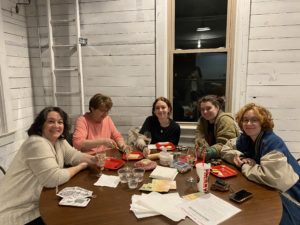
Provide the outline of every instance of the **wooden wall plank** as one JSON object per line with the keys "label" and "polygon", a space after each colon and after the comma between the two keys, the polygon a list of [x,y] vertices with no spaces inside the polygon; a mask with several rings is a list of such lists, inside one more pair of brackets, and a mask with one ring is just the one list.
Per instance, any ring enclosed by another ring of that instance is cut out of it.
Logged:
{"label": "wooden wall plank", "polygon": [[247,84],[250,85],[261,85],[280,86],[284,86],[282,85],[289,86],[293,86],[297,85],[298,86],[300,85],[300,81],[299,74],[278,74],[275,73],[271,74],[263,74],[249,75],[247,78]]}
{"label": "wooden wall plank", "polygon": [[254,1],[252,4],[252,15],[263,14],[282,14],[294,12],[300,12],[300,2],[296,0],[280,0],[276,1],[264,1],[258,2]]}
{"label": "wooden wall plank", "polygon": [[288,38],[268,39],[259,39],[251,40],[249,44],[249,49],[250,51],[257,50],[287,50],[300,49],[300,37],[297,37],[293,38]]}
{"label": "wooden wall plank", "polygon": [[299,37],[300,35],[300,24],[292,24],[294,25],[285,26],[287,25],[277,26],[279,25],[273,26],[254,26],[251,30],[249,39],[269,38],[288,38]]}
{"label": "wooden wall plank", "polygon": [[285,49],[287,50],[278,50],[258,51],[250,51],[249,54],[248,60],[250,63],[261,62],[277,62],[300,62],[300,50],[298,49],[293,49],[289,50]]}
{"label": "wooden wall plank", "polygon": [[249,63],[248,66],[248,74],[299,74],[300,65],[299,62],[274,62],[265,62],[260,63]]}

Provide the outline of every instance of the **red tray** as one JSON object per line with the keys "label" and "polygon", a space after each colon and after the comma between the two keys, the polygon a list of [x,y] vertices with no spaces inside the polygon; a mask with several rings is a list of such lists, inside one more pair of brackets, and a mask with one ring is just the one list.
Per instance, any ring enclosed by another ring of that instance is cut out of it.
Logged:
{"label": "red tray", "polygon": [[[143,158],[143,153],[138,151],[136,152],[131,152],[128,159],[129,160],[139,160]],[[126,154],[125,153],[122,155],[122,159],[124,160],[128,160],[126,158]],[[131,156],[132,154],[132,158]]]}
{"label": "red tray", "polygon": [[169,142],[160,142],[156,143],[156,148],[160,150],[163,150],[161,149],[166,148],[168,150],[175,150],[175,145],[173,143]]}
{"label": "red tray", "polygon": [[107,169],[116,170],[123,166],[125,163],[124,161],[119,159],[108,157],[105,162],[105,166],[103,166]]}
{"label": "red tray", "polygon": [[219,165],[215,166],[212,166],[211,169],[211,173],[216,176],[220,178],[225,178],[235,176],[237,175],[237,171],[236,171],[225,165]]}

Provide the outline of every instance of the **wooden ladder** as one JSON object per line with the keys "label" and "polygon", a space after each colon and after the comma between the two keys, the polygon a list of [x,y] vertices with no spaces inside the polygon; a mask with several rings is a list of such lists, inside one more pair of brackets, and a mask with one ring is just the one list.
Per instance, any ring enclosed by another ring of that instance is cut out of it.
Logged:
{"label": "wooden ladder", "polygon": [[[58,107],[58,96],[70,96],[77,95],[80,99],[80,110],[82,115],[84,112],[84,96],[82,64],[82,56],[81,47],[83,38],[81,38],[80,27],[79,1],[80,0],[74,0],[75,9],[74,18],[70,19],[53,19],[52,13],[52,9],[51,0],[47,0],[46,3],[47,13],[49,40],[50,66],[50,71],[52,79],[52,87],[53,105]],[[66,25],[70,25],[75,23],[76,29],[76,43],[72,44],[56,44],[54,38],[53,29],[57,26]],[[74,73],[78,76],[78,88],[74,91],[57,91],[57,78],[62,74],[68,72],[70,75]],[[56,67],[56,57],[55,53],[59,50],[62,51],[68,51],[77,52],[77,58],[78,58],[76,66],[71,66],[69,65]]]}

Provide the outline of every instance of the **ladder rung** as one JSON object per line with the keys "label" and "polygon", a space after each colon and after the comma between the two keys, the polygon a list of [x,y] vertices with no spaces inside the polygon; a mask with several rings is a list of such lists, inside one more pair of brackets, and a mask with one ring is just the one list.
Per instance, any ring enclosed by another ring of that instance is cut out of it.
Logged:
{"label": "ladder rung", "polygon": [[51,23],[53,24],[64,23],[68,23],[73,22],[76,20],[74,19],[66,19],[64,20],[51,20]]}
{"label": "ladder rung", "polygon": [[66,71],[75,71],[79,69],[76,67],[73,68],[58,68],[54,69],[55,72]]}
{"label": "ladder rung", "polygon": [[74,47],[78,46],[74,44],[69,44],[67,45],[53,45],[53,48],[68,47]]}
{"label": "ladder rung", "polygon": [[70,95],[79,94],[78,90],[77,92],[57,92],[54,94],[59,95]]}

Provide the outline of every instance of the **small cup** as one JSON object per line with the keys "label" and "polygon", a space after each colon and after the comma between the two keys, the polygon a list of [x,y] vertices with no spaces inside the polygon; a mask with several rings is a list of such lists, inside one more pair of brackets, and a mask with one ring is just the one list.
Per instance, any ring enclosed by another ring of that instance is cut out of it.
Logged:
{"label": "small cup", "polygon": [[142,182],[143,180],[144,175],[145,171],[144,169],[140,168],[134,168],[133,170],[133,174],[136,179],[137,177],[138,182]]}
{"label": "small cup", "polygon": [[126,169],[122,168],[118,170],[118,175],[120,179],[120,182],[123,183],[127,183],[127,175],[128,171]]}
{"label": "small cup", "polygon": [[211,168],[210,164],[204,163],[200,163],[196,164],[196,171],[199,178],[199,182],[197,184],[198,191],[201,192],[207,193],[208,191],[208,181],[210,172],[210,168]]}
{"label": "small cup", "polygon": [[138,178],[134,177],[132,173],[132,175],[128,177],[127,176],[128,186],[130,189],[134,189],[137,188],[138,184]]}

